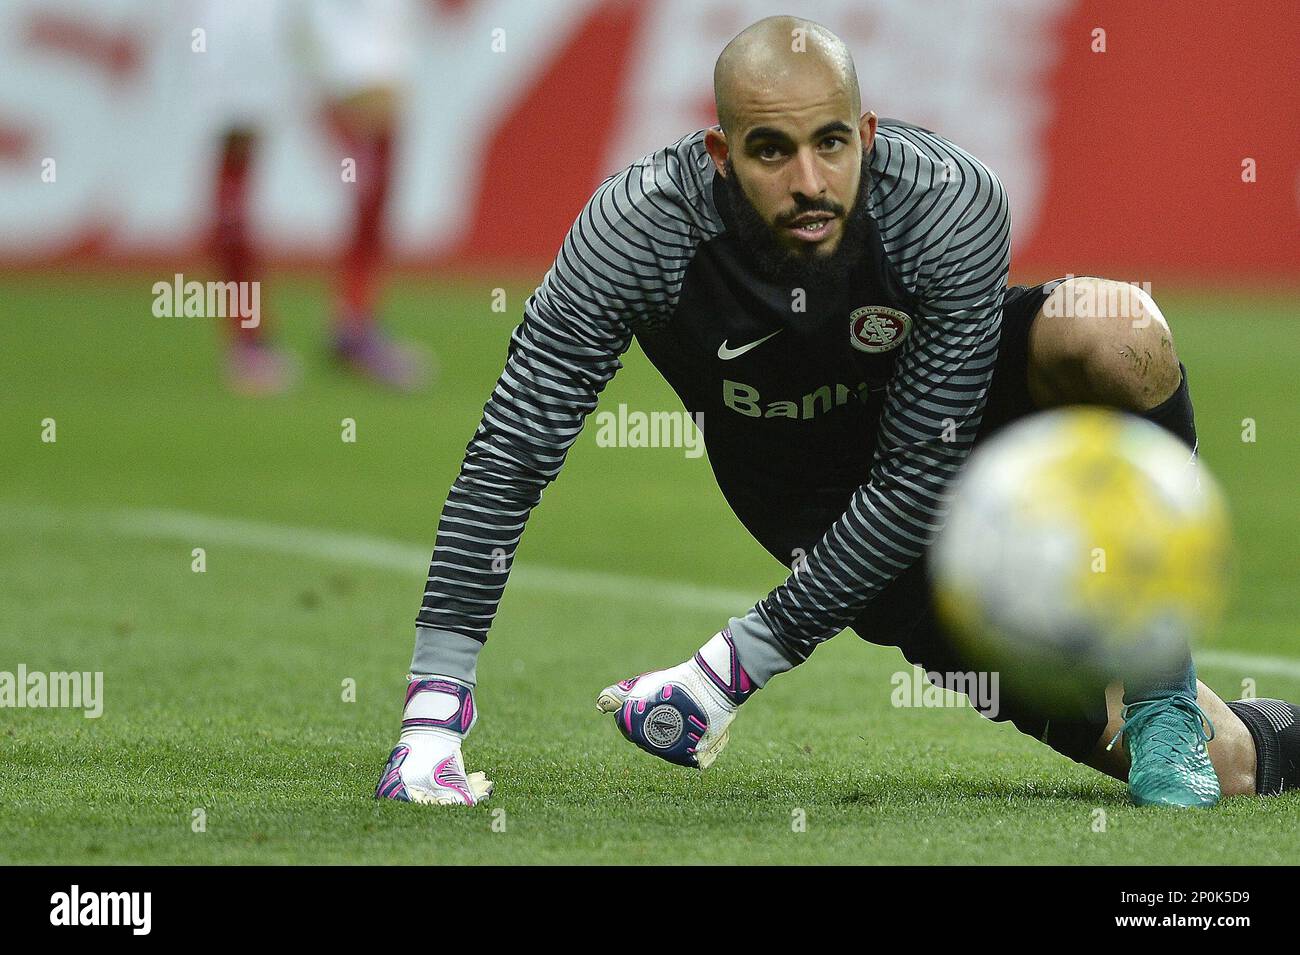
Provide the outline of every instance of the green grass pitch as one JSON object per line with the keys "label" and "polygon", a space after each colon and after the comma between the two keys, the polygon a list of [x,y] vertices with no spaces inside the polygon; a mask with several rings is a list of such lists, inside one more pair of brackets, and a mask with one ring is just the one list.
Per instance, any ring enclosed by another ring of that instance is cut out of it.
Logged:
{"label": "green grass pitch", "polygon": [[[98,720],[68,710],[0,709],[0,863],[368,863],[715,862],[936,864],[951,863],[1294,863],[1300,856],[1300,797],[1230,800],[1213,811],[1179,814],[1128,807],[1123,787],[965,709],[894,709],[889,677],[906,667],[899,653],[843,635],[756,697],[733,727],[731,748],[703,775],[659,763],[626,744],[592,702],[608,681],[681,660],[726,621],[780,580],[783,572],[742,530],[713,485],[707,462],[670,449],[601,449],[589,427],[532,521],[480,672],[481,722],[467,743],[467,763],[498,782],[486,807],[452,810],[374,802],[369,798],[396,733],[413,624],[439,508],[496,374],[528,289],[512,286],[505,315],[491,310],[493,282],[396,282],[387,301],[393,328],[436,348],[443,373],[436,391],[417,400],[385,395],[330,373],[321,350],[326,290],[316,281],[286,278],[265,288],[273,319],[306,360],[305,386],[287,398],[254,402],[227,396],[217,384],[217,332],[210,320],[153,318],[149,275],[97,278],[42,276],[0,278],[0,669],[103,671],[105,707]],[[1284,297],[1156,291],[1190,371],[1204,458],[1226,487],[1234,508],[1239,553],[1236,595],[1222,633],[1200,662],[1201,676],[1230,699],[1252,678],[1258,694],[1300,698],[1300,632],[1296,631],[1298,424],[1294,379],[1300,329]],[[602,405],[675,410],[675,399],[634,346]],[[194,547],[206,549],[206,573],[191,572]],[[341,441],[342,419],[356,420],[356,443]],[[55,419],[57,441],[41,442],[44,418]],[[1242,441],[1244,418],[1255,419],[1256,441]]]}

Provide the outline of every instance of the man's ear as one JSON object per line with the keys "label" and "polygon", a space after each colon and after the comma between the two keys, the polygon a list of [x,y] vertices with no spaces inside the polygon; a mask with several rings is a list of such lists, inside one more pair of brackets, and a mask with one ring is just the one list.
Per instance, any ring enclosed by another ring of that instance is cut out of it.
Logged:
{"label": "man's ear", "polygon": [[729,154],[729,149],[725,133],[717,129],[711,128],[705,132],[704,144],[719,173],[726,176],[725,168]]}
{"label": "man's ear", "polygon": [[874,111],[867,111],[860,117],[859,130],[864,152],[869,152],[873,145],[878,123],[878,118]]}

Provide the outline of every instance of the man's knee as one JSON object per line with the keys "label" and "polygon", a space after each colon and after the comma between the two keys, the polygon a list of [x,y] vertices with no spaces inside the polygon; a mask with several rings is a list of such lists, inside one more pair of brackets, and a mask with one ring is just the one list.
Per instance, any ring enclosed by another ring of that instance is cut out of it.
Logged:
{"label": "man's knee", "polygon": [[1167,322],[1149,293],[1137,286],[1093,277],[1075,277],[1060,283],[1046,299],[1030,330],[1029,377],[1031,397],[1042,407],[1074,403],[1105,404],[1136,411],[1151,409],[1172,394],[1180,382],[1180,369]]}

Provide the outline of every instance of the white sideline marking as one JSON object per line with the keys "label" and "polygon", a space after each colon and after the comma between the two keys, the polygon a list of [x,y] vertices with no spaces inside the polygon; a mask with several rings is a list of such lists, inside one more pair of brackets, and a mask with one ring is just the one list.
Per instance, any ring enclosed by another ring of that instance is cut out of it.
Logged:
{"label": "white sideline marking", "polygon": [[[0,504],[0,522],[9,528],[63,529],[147,540],[173,540],[208,548],[214,543],[332,563],[346,563],[402,572],[424,579],[432,552],[432,534],[428,547],[358,534],[235,519],[174,510],[136,509],[109,510],[61,509],[40,505],[24,506]],[[756,599],[755,593],[669,581],[649,577],[517,563],[511,571],[509,588],[582,597],[604,597],[674,605],[703,612],[737,615],[746,612]]]}
{"label": "white sideline marking", "polygon": [[[428,548],[366,535],[226,518],[176,510],[134,509],[107,511],[58,509],[49,506],[0,504],[0,523],[11,529],[67,529],[149,540],[173,540],[208,548],[214,543],[332,563],[346,563],[424,576],[432,550],[432,540]],[[713,614],[740,615],[754,603],[756,594],[710,586],[694,585],[635,575],[519,563],[511,571],[509,587],[513,589],[588,598],[597,597],[656,604]],[[1244,652],[1203,649],[1194,654],[1197,664],[1249,674],[1277,675],[1300,680],[1300,660]]]}

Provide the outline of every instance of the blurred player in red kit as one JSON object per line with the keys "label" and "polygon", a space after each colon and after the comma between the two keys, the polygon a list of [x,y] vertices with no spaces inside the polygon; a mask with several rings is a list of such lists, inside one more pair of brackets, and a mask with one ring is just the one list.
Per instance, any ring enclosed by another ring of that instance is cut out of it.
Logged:
{"label": "blurred player in red kit", "polygon": [[[306,79],[321,105],[341,160],[354,161],[353,176],[340,174],[350,206],[337,272],[330,353],[340,367],[399,391],[417,391],[429,381],[429,359],[417,349],[393,340],[380,329],[376,316],[388,200],[394,165],[394,140],[408,51],[410,4],[405,0],[196,0],[196,23],[206,31],[205,87],[221,123],[215,190],[214,252],[223,281],[247,282],[261,279],[253,226],[252,173],[265,133],[287,101],[291,73]],[[277,394],[293,387],[299,370],[292,354],[272,344],[263,323],[231,322],[226,375],[232,391],[253,395]]]}

